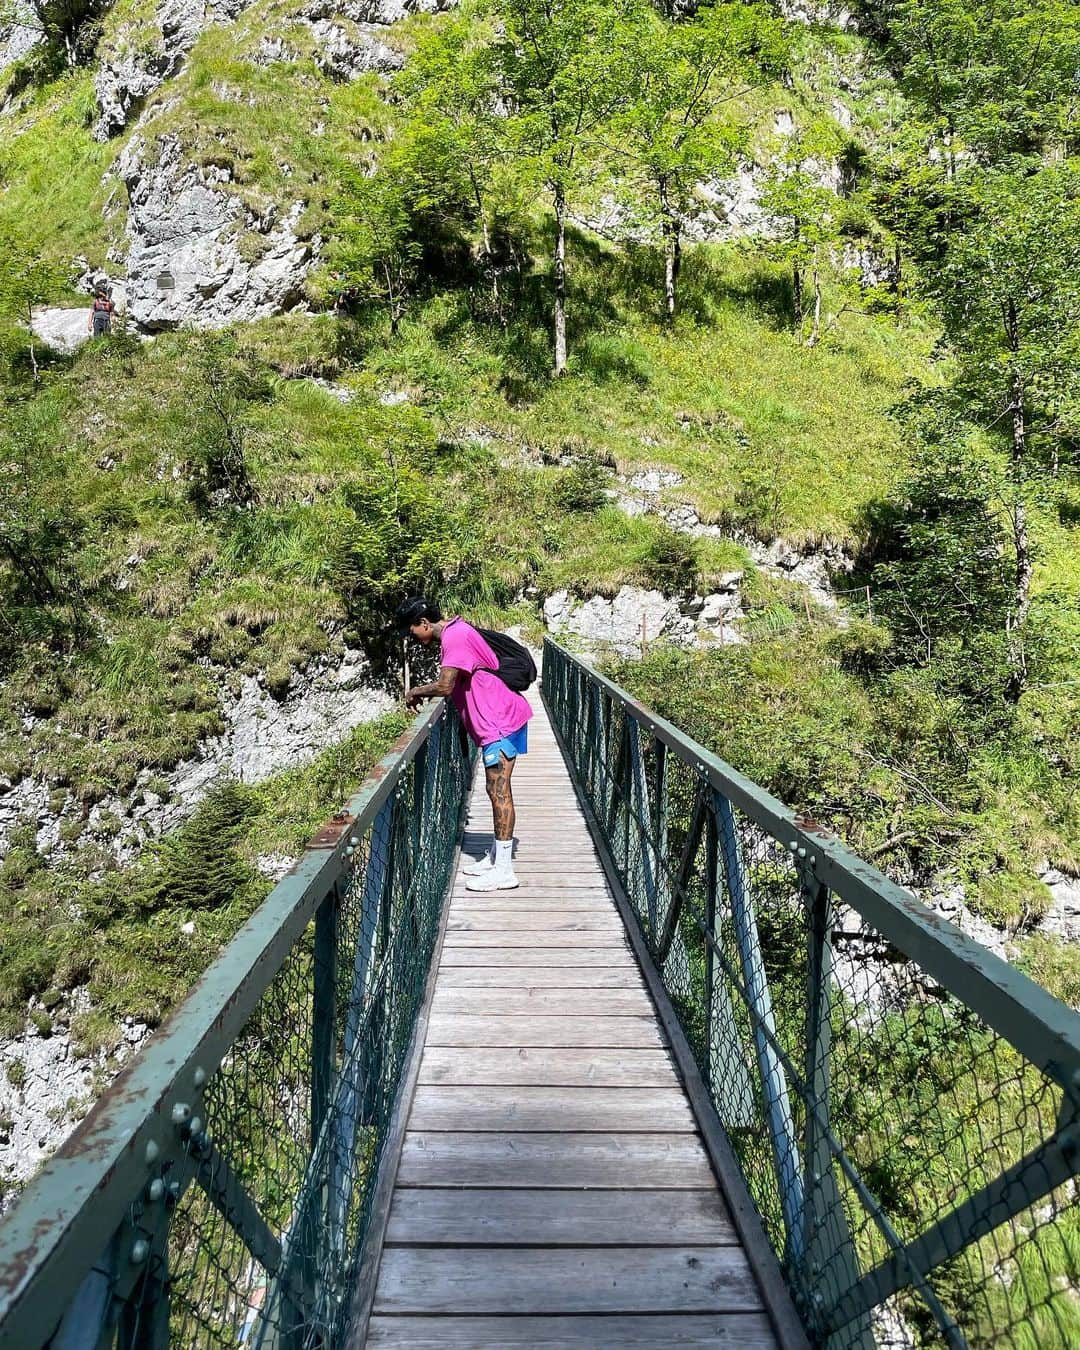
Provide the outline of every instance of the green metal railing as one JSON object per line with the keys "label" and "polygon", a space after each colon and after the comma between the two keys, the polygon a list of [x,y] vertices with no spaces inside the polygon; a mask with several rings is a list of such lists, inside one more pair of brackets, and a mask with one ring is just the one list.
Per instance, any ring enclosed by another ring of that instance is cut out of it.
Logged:
{"label": "green metal railing", "polygon": [[471,770],[459,744],[456,714],[442,703],[419,718],[195,986],[187,999],[129,1068],[125,1070],[0,1226],[0,1345],[14,1350],[188,1347],[334,1347],[342,1342],[350,1317],[380,1160],[419,1009],[451,871]]}
{"label": "green metal railing", "polygon": [[661,980],[807,1332],[816,1345],[1080,1346],[1080,1208],[1076,1180],[1080,1155],[1080,1017],[903,890],[549,639],[545,646],[543,692],[606,864],[620,884],[643,946]]}

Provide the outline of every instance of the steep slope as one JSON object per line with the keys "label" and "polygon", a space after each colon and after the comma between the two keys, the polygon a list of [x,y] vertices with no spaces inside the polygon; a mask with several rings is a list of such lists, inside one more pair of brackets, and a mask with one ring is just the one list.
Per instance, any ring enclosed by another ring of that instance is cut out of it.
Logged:
{"label": "steep slope", "polygon": [[[449,604],[539,637],[545,622],[602,654],[638,655],[662,637],[677,644],[620,673],[798,806],[810,808],[890,868],[1076,1000],[1080,961],[1052,935],[1075,933],[1080,831],[1066,785],[1075,765],[1076,710],[1064,683],[1076,632],[1076,514],[1055,500],[1041,514],[1037,594],[1052,602],[1059,675],[1028,695],[1014,755],[897,661],[867,551],[881,517],[903,500],[918,447],[900,406],[915,387],[933,390],[949,376],[932,314],[899,302],[885,228],[858,202],[825,265],[820,340],[812,348],[791,323],[791,286],[763,197],[769,170],[801,127],[824,124],[831,148],[812,163],[813,184],[849,201],[863,155],[903,119],[899,91],[845,14],[799,8],[791,74],[743,97],[750,134],[734,174],[699,186],[675,324],[662,323],[663,260],[603,184],[582,192],[570,238],[570,361],[565,379],[550,380],[550,216],[535,202],[517,223],[498,314],[484,291],[474,220],[421,241],[419,280],[400,321],[348,294],[332,260],[347,224],[341,176],[389,137],[401,114],[392,77],[441,4],[121,1],[103,17],[93,60],[68,70],[48,66],[46,44],[7,38],[0,178],[0,228],[55,268],[39,301],[77,331],[87,284],[105,274],[128,315],[124,330],[71,356],[37,351],[38,382],[19,326],[5,386],[4,469],[11,526],[44,553],[46,582],[5,572],[0,827],[8,849],[0,877],[0,1003],[15,1063],[36,1063],[42,1040],[106,1053],[157,1021],[264,891],[255,860],[271,872],[399,723],[384,719],[400,688],[400,650],[386,638],[386,612],[404,590],[437,589]],[[156,885],[161,869],[194,867],[183,826],[200,800],[211,805],[193,826],[237,850],[246,869],[232,899],[195,913],[186,887]],[[373,718],[325,782],[279,778]],[[232,776],[259,787],[259,811],[211,809]],[[17,1067],[6,1112],[23,1110]]]}

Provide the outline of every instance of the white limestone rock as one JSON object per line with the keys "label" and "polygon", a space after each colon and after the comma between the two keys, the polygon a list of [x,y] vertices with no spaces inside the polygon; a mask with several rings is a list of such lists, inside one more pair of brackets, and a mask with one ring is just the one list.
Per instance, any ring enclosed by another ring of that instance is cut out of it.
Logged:
{"label": "white limestone rock", "polygon": [[56,1026],[44,1034],[31,1024],[23,1034],[0,1041],[0,1177],[8,1202],[64,1140],[93,1100],[100,1078],[129,1060],[149,1033],[147,1025],[128,1019],[121,1028],[121,1043],[113,1053],[82,1056],[75,1052],[65,1023],[71,1013],[85,1011],[89,1003],[84,990],[72,993],[63,1009],[53,1011],[45,1021],[55,1017]]}
{"label": "white limestone rock", "polygon": [[1040,931],[1051,934],[1071,943],[1080,943],[1080,878],[1068,876],[1056,869],[1051,868],[1042,872],[1040,878],[1049,890],[1052,898],[1050,907],[1039,926]]}
{"label": "white limestone rock", "polygon": [[742,636],[733,625],[742,614],[739,586],[742,573],[731,573],[728,588],[706,597],[666,597],[658,590],[626,585],[612,599],[596,595],[587,600],[574,599],[565,589],[552,594],[543,604],[545,625],[552,634],[575,637],[588,651],[613,652],[622,656],[639,656],[643,646],[661,639],[686,647],[742,642]]}
{"label": "white limestone rock", "polygon": [[382,40],[371,26],[364,25],[356,26],[350,31],[340,24],[326,18],[306,21],[318,47],[317,63],[324,73],[339,83],[350,82],[367,73],[389,73],[401,68],[404,62],[402,54]]}
{"label": "white limestone rock", "polygon": [[31,325],[33,335],[54,351],[67,355],[73,354],[89,339],[88,319],[90,306],[89,299],[85,307],[77,309],[57,307],[41,307],[33,311]]}
{"label": "white limestone rock", "polygon": [[104,53],[94,82],[100,116],[94,129],[95,138],[103,142],[116,135],[127,126],[133,110],[163,83],[178,73],[187,55],[202,32],[213,24],[232,22],[251,0],[161,0],[153,20],[153,35],[148,45],[142,31],[121,29],[110,50]]}
{"label": "white limestone rock", "polygon": [[[302,304],[304,280],[317,255],[319,240],[301,237],[304,204],[296,201],[280,212],[272,208],[259,218],[223,186],[231,180],[228,168],[196,165],[186,161],[176,136],[159,136],[151,149],[141,136],[133,138],[120,157],[117,168],[128,193],[128,311],[140,329],[151,333],[190,323],[202,328],[215,328],[285,312]],[[258,242],[258,251],[240,247],[244,234]]]}
{"label": "white limestone rock", "polygon": [[[390,712],[396,704],[391,694],[375,686],[369,665],[362,653],[349,648],[339,659],[326,658],[295,674],[284,698],[276,699],[255,677],[245,677],[237,697],[222,696],[226,732],[203,743],[197,758],[183,762],[169,773],[142,773],[132,794],[105,798],[88,809],[80,842],[92,840],[107,849],[121,866],[134,860],[145,845],[179,825],[223,776],[254,784],[286,769],[305,764],[358,726]],[[66,850],[61,830],[81,818],[82,808],[72,798],[58,811],[50,803],[50,785],[27,777],[16,784],[0,782],[0,854],[7,848],[13,830],[23,822],[35,827],[37,850],[58,856]],[[150,782],[163,784],[164,793],[150,789]]]}
{"label": "white limestone rock", "polygon": [[28,4],[23,0],[16,0],[11,18],[0,24],[0,73],[24,57],[43,40],[43,35],[32,19],[32,13]]}

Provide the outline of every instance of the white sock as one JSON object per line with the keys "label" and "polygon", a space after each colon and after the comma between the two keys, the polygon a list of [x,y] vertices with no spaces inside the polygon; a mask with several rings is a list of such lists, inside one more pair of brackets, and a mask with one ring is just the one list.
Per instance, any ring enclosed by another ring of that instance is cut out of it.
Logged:
{"label": "white sock", "polygon": [[512,859],[513,839],[509,840],[496,840],[494,847],[494,867],[510,869],[512,865]]}

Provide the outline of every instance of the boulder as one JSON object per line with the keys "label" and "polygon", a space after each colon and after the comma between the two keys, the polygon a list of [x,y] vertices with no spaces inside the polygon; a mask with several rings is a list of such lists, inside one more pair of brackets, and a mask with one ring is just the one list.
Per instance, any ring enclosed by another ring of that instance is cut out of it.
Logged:
{"label": "boulder", "polygon": [[1080,943],[1080,878],[1068,876],[1056,869],[1051,868],[1043,872],[1040,878],[1049,890],[1052,898],[1050,907],[1039,925],[1039,930],[1057,936],[1068,942]]}
{"label": "boulder", "polygon": [[34,334],[39,340],[54,351],[67,355],[74,353],[90,336],[88,326],[89,300],[85,307],[74,309],[55,307],[44,307],[33,310],[31,327]]}

